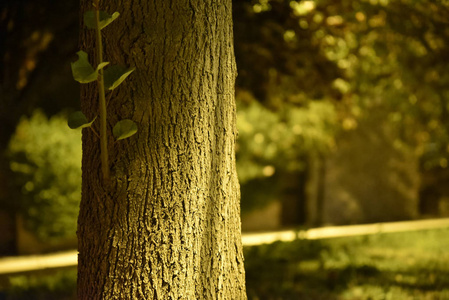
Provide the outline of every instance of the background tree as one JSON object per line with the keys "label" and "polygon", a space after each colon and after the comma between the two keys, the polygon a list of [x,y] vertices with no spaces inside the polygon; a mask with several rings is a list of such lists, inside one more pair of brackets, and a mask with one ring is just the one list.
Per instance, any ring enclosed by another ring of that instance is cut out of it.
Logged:
{"label": "background tree", "polygon": [[[416,2],[408,0],[358,1],[336,1],[332,0],[316,1],[253,0],[239,1],[235,4],[236,36],[236,54],[239,70],[237,98],[243,98],[241,91],[248,91],[267,107],[275,111],[281,111],[286,102],[302,107],[311,101],[331,101],[335,106],[339,122],[343,130],[356,130],[360,122],[369,122],[372,110],[384,111],[381,122],[398,133],[392,138],[393,143],[411,148],[419,159],[421,172],[427,191],[436,190],[434,185],[445,181],[447,177],[448,153],[447,90],[448,82],[446,58],[448,34],[447,28],[448,12],[447,4],[443,1]],[[307,155],[297,158],[307,166]],[[439,189],[441,195],[449,193]]]}
{"label": "background tree", "polygon": [[[106,48],[103,60],[137,67],[129,80],[119,87],[108,107],[110,129],[117,120],[126,118],[134,120],[140,127],[135,136],[118,143],[109,140],[111,183],[104,184],[100,170],[99,141],[96,136],[86,129],[83,135],[83,184],[78,230],[79,239],[78,294],[79,299],[246,299],[240,227],[239,188],[235,166],[236,115],[234,97],[236,69],[234,58],[231,0],[194,2],[140,1],[129,3],[110,1],[101,4],[101,9],[111,12],[120,11],[121,17],[103,30]],[[95,84],[82,87],[82,109],[91,120],[98,112]],[[94,44],[94,32],[84,29],[81,34],[81,50],[90,50]],[[82,0],[81,12],[92,9],[92,1]]]}

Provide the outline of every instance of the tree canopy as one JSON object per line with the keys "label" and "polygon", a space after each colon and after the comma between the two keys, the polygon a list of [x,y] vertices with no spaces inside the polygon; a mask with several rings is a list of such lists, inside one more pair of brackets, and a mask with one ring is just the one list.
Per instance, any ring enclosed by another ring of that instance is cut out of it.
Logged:
{"label": "tree canopy", "polygon": [[257,1],[236,1],[234,7],[236,34],[236,53],[239,70],[237,85],[239,91],[244,90],[249,91],[269,108],[277,110],[286,102],[301,106],[310,101],[329,99],[336,105],[340,123],[345,130],[357,127],[357,119],[362,118],[374,107],[382,107],[388,111],[388,119],[402,129],[401,140],[415,145],[422,156],[424,168],[443,167],[447,166],[448,142],[448,117],[449,60],[447,55],[449,46],[449,7],[447,1],[381,0],[338,1],[330,0],[312,1],[261,0]]}

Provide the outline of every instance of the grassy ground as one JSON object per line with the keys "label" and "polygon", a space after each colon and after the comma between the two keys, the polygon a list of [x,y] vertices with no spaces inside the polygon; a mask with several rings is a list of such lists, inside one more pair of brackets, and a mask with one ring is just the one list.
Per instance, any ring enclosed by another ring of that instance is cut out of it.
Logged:
{"label": "grassy ground", "polygon": [[253,300],[258,299],[337,299],[364,300],[390,299],[394,300],[413,299],[449,299],[449,229],[400,233],[394,233],[344,238],[317,240],[300,240],[289,243],[279,243],[245,248],[248,298]]}
{"label": "grassy ground", "polygon": [[[440,300],[449,299],[449,229],[400,233],[394,233],[355,237],[318,240],[299,240],[288,243],[277,242],[269,245],[246,247],[245,251],[248,299],[253,300],[303,299],[324,300],[388,300],[404,300],[411,299]],[[46,271],[0,277],[0,300],[50,300],[54,299],[63,300],[75,299],[76,267],[51,271]]]}
{"label": "grassy ground", "polygon": [[70,267],[59,269],[45,270],[7,276],[7,275],[0,276],[0,300],[76,300],[76,281],[77,271],[76,267]]}

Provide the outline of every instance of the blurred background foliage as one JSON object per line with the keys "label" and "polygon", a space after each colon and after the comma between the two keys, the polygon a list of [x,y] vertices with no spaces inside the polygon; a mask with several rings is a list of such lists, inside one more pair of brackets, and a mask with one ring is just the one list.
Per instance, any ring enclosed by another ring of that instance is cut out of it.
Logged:
{"label": "blurred background foliage", "polygon": [[12,197],[18,200],[15,204],[18,212],[23,216],[27,228],[43,240],[71,237],[75,235],[79,204],[81,197],[81,131],[68,129],[66,116],[60,114],[48,119],[42,111],[36,110],[29,119],[25,117],[21,119],[10,142],[8,150],[8,156],[13,177],[11,182],[17,194]]}
{"label": "blurred background foliage", "polygon": [[[447,201],[435,200],[447,197],[448,191],[443,186],[448,177],[447,167],[448,151],[448,57],[449,13],[448,3],[443,1],[383,0],[336,1],[330,0],[304,1],[264,0],[250,1],[235,1],[235,48],[239,72],[237,80],[237,99],[246,98],[239,95],[249,92],[267,108],[279,115],[290,105],[303,109],[316,102],[330,102],[334,107],[336,121],[332,129],[334,148],[317,163],[327,165],[328,174],[320,175],[326,178],[320,188],[326,189],[322,196],[321,214],[327,215],[324,220],[337,222],[367,222],[411,218],[421,214],[438,214],[439,206],[447,206]],[[314,168],[311,154],[320,150],[301,145],[292,165],[302,165],[304,170]],[[385,198],[375,208],[384,212],[370,214],[377,198]],[[337,219],[329,214],[330,210],[342,215],[347,214],[352,218]],[[390,202],[397,202],[394,212],[388,217]],[[244,182],[242,187],[243,203],[247,200]],[[395,165],[411,166],[408,170],[404,167],[391,167]],[[395,190],[392,185],[401,186]],[[379,190],[385,191],[382,196]]]}
{"label": "blurred background foliage", "polygon": [[266,206],[269,202],[280,198],[282,194],[282,182],[285,178],[279,174],[293,174],[305,172],[307,168],[307,157],[310,152],[323,153],[328,153],[333,146],[335,129],[337,124],[335,110],[331,103],[324,101],[311,102],[301,108],[287,103],[281,110],[273,111],[265,107],[249,95],[240,94],[238,99],[237,116],[238,140],[236,152],[238,174],[241,186],[242,200],[242,209],[244,213]]}
{"label": "blurred background foliage", "polygon": [[[383,0],[301,0],[233,0],[235,51],[239,73],[236,84],[236,97],[238,108],[238,129],[237,162],[242,191],[242,210],[244,215],[276,201],[282,202],[283,226],[318,225],[328,222],[339,223],[355,223],[414,218],[424,215],[442,216],[441,211],[449,212],[448,164],[449,154],[449,55],[449,6],[447,1]],[[76,206],[79,160],[79,136],[67,130],[60,112],[78,109],[78,85],[72,80],[69,62],[74,60],[77,47],[79,21],[77,1],[32,0],[4,0],[0,7],[0,58],[0,153],[0,206],[7,215],[19,213],[25,216],[30,227],[42,239],[74,233],[76,214],[68,211]]]}
{"label": "blurred background foliage", "polygon": [[237,113],[238,142],[237,151],[237,160],[240,183],[244,184],[251,179],[272,176],[278,168],[288,171],[297,171],[305,168],[302,158],[311,151],[326,153],[332,147],[335,130],[337,124],[334,108],[331,103],[322,101],[310,102],[307,106],[301,107],[286,105],[280,110],[276,112],[271,111],[255,101],[248,103],[239,98]]}
{"label": "blurred background foliage", "polygon": [[336,105],[342,127],[348,130],[357,126],[357,120],[363,118],[372,108],[380,107],[388,109],[388,119],[402,129],[401,139],[415,144],[422,157],[423,168],[444,167],[447,163],[447,131],[449,63],[447,56],[449,31],[448,26],[449,9],[446,3],[439,1],[388,0],[380,1],[334,1],[330,0],[308,1],[261,0],[257,1],[239,1],[234,4],[235,15],[236,53],[239,70],[236,88],[250,91],[267,107],[278,108],[286,102],[301,106],[310,101],[328,99]]}

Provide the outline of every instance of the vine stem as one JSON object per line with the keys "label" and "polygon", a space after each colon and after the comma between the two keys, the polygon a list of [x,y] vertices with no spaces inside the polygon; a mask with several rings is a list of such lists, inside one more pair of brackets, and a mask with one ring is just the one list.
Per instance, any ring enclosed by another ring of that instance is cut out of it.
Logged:
{"label": "vine stem", "polygon": [[[108,148],[107,139],[107,115],[105,95],[104,85],[103,68],[98,71],[98,80],[97,78],[99,94],[100,118],[100,144],[101,160],[103,179],[105,182],[109,181],[110,176],[109,173]],[[103,61],[103,48],[101,36],[100,21],[99,0],[95,0],[94,4],[95,8],[96,33],[97,55],[97,64],[101,64]]]}

